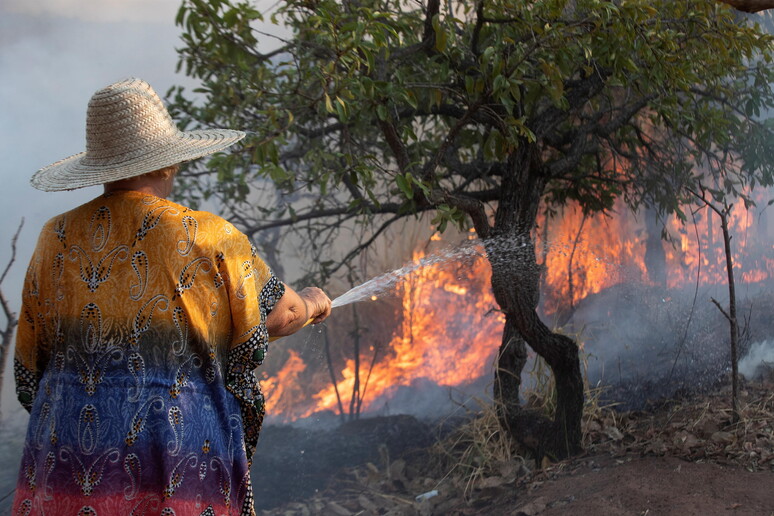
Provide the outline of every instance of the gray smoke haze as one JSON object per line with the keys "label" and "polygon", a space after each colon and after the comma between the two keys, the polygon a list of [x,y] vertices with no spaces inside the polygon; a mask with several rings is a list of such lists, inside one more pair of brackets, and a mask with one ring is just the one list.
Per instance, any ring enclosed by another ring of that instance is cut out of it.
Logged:
{"label": "gray smoke haze", "polygon": [[[18,312],[23,277],[41,226],[50,218],[98,195],[102,191],[95,187],[71,192],[47,193],[37,191],[29,185],[29,178],[39,168],[84,150],[85,107],[94,91],[112,82],[131,76],[143,77],[162,95],[175,83],[186,83],[185,78],[174,75],[179,30],[173,25],[177,1],[133,1],[85,2],[74,0],[4,0],[0,5],[0,140],[2,194],[0,210],[0,268],[4,268],[10,256],[10,241],[23,216],[25,224],[18,242],[16,261],[1,289]],[[0,403],[0,462],[8,466],[0,472],[0,500],[13,491],[28,415],[15,400],[12,360],[8,360]],[[11,495],[0,502],[0,512],[7,513],[12,500]]]}
{"label": "gray smoke haze", "polygon": [[752,344],[748,352],[739,362],[739,373],[749,380],[752,380],[768,371],[774,370],[774,341],[767,340]]}

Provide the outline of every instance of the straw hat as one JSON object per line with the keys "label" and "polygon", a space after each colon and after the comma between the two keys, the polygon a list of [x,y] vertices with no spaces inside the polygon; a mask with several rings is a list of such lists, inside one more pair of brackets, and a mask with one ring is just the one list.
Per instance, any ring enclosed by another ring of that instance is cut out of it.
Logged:
{"label": "straw hat", "polygon": [[89,101],[86,128],[86,151],[64,159],[39,170],[31,179],[31,183],[35,188],[46,191],[56,191],[69,190],[111,182],[136,176],[182,162],[199,158],[224,149],[242,139],[245,132],[226,129],[179,131],[161,100],[149,84],[140,79],[132,78],[106,87],[96,92]]}

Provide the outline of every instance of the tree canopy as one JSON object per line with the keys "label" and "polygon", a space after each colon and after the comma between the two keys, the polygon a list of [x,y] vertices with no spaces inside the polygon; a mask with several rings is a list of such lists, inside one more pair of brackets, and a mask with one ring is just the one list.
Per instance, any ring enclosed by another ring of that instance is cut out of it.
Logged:
{"label": "tree canopy", "polygon": [[[195,125],[247,128],[251,133],[239,151],[208,163],[218,181],[209,181],[197,170],[191,195],[219,195],[229,209],[236,210],[250,233],[279,224],[325,219],[325,226],[355,217],[389,213],[388,220],[419,211],[434,210],[439,227],[464,220],[466,215],[483,217],[482,204],[499,201],[503,166],[517,149],[534,145],[544,164],[545,200],[559,205],[573,198],[589,211],[608,209],[621,194],[633,205],[648,199],[669,210],[679,209],[680,184],[701,179],[697,166],[708,159],[725,160],[721,153],[734,147],[744,159],[726,190],[740,192],[742,182],[756,181],[753,171],[770,173],[765,154],[770,131],[753,118],[771,105],[769,64],[771,39],[749,24],[739,23],[729,10],[711,2],[577,1],[447,3],[431,0],[424,9],[411,2],[372,2],[294,1],[282,3],[271,17],[290,31],[274,51],[262,54],[258,44],[278,40],[255,31],[254,22],[263,16],[248,3],[184,1],[178,20],[185,29],[181,61],[188,75],[201,79],[202,104],[176,92],[175,113]],[[268,178],[299,203],[280,201],[254,206],[259,178]]]}
{"label": "tree canopy", "polygon": [[[539,208],[550,211],[573,199],[587,212],[608,211],[619,198],[635,209],[644,203],[666,213],[679,213],[693,190],[705,189],[718,198],[747,195],[754,186],[772,184],[772,125],[762,117],[774,104],[771,86],[772,37],[722,4],[703,0],[481,0],[474,2],[375,0],[290,0],[279,4],[270,19],[285,26],[285,36],[268,36],[256,28],[263,16],[251,3],[226,0],[184,0],[177,20],[184,30],[179,62],[187,74],[202,81],[194,96],[180,89],[171,92],[174,115],[190,127],[217,126],[248,129],[249,135],[235,151],[186,170],[188,202],[214,195],[250,235],[286,225],[303,231],[311,250],[331,258],[317,260],[323,277],[336,271],[336,264],[354,257],[391,224],[406,216],[429,212],[438,228],[472,222],[480,238],[501,237],[524,240],[524,247],[501,256],[489,247],[494,294],[507,319],[500,364],[513,373],[523,364],[523,340],[548,361],[557,376],[559,396],[554,427],[561,436],[547,449],[577,450],[579,437],[578,394],[577,348],[571,340],[551,333],[536,315],[539,269],[534,262],[534,232]],[[338,231],[360,228],[360,240],[337,256],[332,244]],[[503,397],[518,400],[518,379]],[[259,50],[272,41],[277,49],[268,52]]]}

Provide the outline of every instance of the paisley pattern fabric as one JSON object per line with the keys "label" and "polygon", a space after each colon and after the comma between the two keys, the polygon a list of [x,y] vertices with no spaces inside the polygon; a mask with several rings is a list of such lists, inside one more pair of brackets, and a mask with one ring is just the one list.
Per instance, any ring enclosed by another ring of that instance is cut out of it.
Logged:
{"label": "paisley pattern fabric", "polygon": [[45,224],[26,276],[14,364],[18,398],[31,414],[16,491],[13,514],[98,515],[193,515],[254,514],[249,467],[264,414],[263,397],[253,371],[265,357],[268,338],[264,320],[284,291],[284,285],[273,276],[244,235],[222,218],[135,191],[104,195]]}

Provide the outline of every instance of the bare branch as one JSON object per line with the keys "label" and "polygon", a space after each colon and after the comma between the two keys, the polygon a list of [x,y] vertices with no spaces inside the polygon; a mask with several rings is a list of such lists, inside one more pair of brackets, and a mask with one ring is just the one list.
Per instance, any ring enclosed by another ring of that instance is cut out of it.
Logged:
{"label": "bare branch", "polygon": [[390,218],[379,227],[369,238],[352,249],[349,252],[345,257],[340,260],[338,264],[329,271],[331,275],[336,272],[351,259],[358,255],[362,251],[367,248],[392,224],[404,216],[399,214]]}
{"label": "bare branch", "polygon": [[[0,285],[4,281],[16,258],[17,244],[18,238],[24,224],[24,218],[22,218],[18,227],[11,241],[11,256],[5,268],[0,276]],[[0,305],[2,308],[7,320],[7,328],[4,334],[12,330],[18,322],[16,314],[11,310],[10,305],[1,289],[0,291]]]}
{"label": "bare branch", "polygon": [[711,302],[714,303],[726,319],[730,322],[731,318],[729,314],[725,311],[716,299],[712,298],[711,297]]}
{"label": "bare branch", "polygon": [[18,238],[23,227],[24,223],[24,218],[22,218],[18,227],[12,239],[11,244],[11,251],[12,251],[10,259],[5,268],[3,272],[0,276],[0,284],[2,284],[9,271],[15,260],[16,256],[16,249]]}
{"label": "bare branch", "polygon": [[[338,208],[324,209],[313,211],[307,213],[284,219],[280,219],[265,223],[245,228],[244,233],[253,234],[263,230],[277,227],[288,226],[303,221],[327,218],[327,217],[346,216],[347,219],[359,215],[358,211],[352,209],[348,206],[343,206]],[[395,203],[385,203],[378,206],[370,204],[366,206],[369,212],[375,214],[383,214],[398,213],[400,206]]]}

